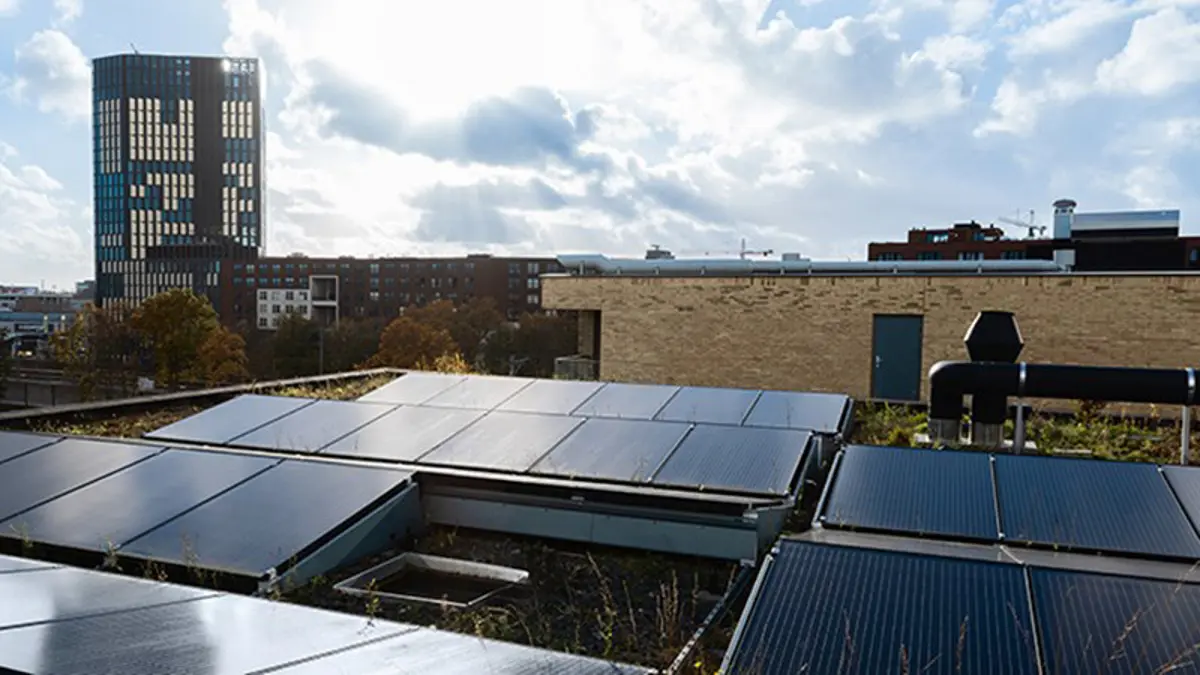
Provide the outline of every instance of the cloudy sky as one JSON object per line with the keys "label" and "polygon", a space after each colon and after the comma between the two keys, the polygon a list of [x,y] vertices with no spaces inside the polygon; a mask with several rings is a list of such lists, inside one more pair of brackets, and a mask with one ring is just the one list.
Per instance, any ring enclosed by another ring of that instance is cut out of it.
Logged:
{"label": "cloudy sky", "polygon": [[970,219],[990,221],[1035,211],[1044,225],[1054,198],[1073,197],[1083,210],[1182,207],[1184,231],[1200,229],[1200,0],[389,0],[0,0],[0,283],[68,284],[91,276],[90,58],[130,50],[259,56],[267,66],[268,253],[388,255],[483,251],[637,254],[652,243],[689,255],[736,252],[744,236],[750,247],[799,252],[818,259],[862,258],[868,241],[902,238],[907,228]]}

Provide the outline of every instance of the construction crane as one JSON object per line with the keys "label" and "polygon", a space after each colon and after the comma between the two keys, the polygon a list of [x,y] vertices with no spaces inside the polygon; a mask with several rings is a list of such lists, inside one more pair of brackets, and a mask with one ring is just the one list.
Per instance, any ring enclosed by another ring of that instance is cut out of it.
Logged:
{"label": "construction crane", "polygon": [[736,255],[742,260],[752,257],[768,257],[774,254],[774,250],[770,249],[760,250],[752,250],[747,248],[747,240],[742,237],[740,250],[734,251],[725,250],[711,251],[682,251],[678,253],[681,255],[687,255],[707,257],[716,255],[717,256]]}
{"label": "construction crane", "polygon": [[1000,217],[998,220],[1007,224],[1027,229],[1027,238],[1032,239],[1045,232],[1046,227],[1037,225],[1035,214],[1035,210],[1029,210],[1029,217],[1027,221],[1014,218]]}

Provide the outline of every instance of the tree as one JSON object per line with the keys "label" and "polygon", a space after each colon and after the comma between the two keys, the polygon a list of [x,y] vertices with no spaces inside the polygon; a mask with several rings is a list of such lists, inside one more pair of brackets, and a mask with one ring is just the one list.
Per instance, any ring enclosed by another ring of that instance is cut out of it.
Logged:
{"label": "tree", "polygon": [[363,319],[344,319],[326,331],[324,342],[324,371],[332,373],[350,371],[362,366],[370,360],[377,350],[384,325],[377,319],[367,318]]}
{"label": "tree", "polygon": [[245,340],[238,334],[223,326],[219,326],[208,335],[198,350],[197,357],[199,374],[207,386],[217,386],[243,382],[249,379],[248,363]]}
{"label": "tree", "polygon": [[11,354],[12,344],[7,340],[8,336],[6,329],[0,328],[0,393],[2,393],[6,384],[12,368]]}
{"label": "tree", "polygon": [[273,344],[274,368],[276,375],[283,378],[300,377],[317,374],[320,367],[319,360],[320,338],[319,327],[317,323],[299,314],[291,314],[280,319],[276,329]]}
{"label": "tree", "polygon": [[417,321],[407,316],[403,316],[391,322],[384,330],[381,336],[378,351],[371,360],[371,365],[378,367],[415,368],[421,365],[432,365],[440,358],[457,354],[457,346],[449,332]]}
{"label": "tree", "polygon": [[77,316],[71,326],[54,334],[51,339],[52,353],[57,363],[78,383],[82,400],[91,400],[103,391],[115,390],[125,395],[131,393],[141,366],[144,350],[140,337],[133,327],[130,312],[123,306],[100,308],[88,304]]}
{"label": "tree", "polygon": [[489,334],[500,327],[504,320],[493,299],[489,297],[476,297],[464,302],[456,307],[450,300],[439,300],[423,307],[409,307],[403,315],[423,324],[448,332],[454,340],[460,352],[469,363],[474,362],[482,342]]}
{"label": "tree", "polygon": [[173,289],[148,298],[134,313],[133,326],[142,336],[153,351],[156,376],[161,383],[169,387],[178,386],[183,380],[195,377],[198,364],[198,351],[218,325],[217,315],[208,299],[189,290]]}
{"label": "tree", "polygon": [[490,335],[484,345],[481,359],[488,371],[493,373],[545,377],[553,376],[556,358],[573,354],[577,351],[577,319],[570,315],[528,314],[521,315],[516,327],[505,327]]}

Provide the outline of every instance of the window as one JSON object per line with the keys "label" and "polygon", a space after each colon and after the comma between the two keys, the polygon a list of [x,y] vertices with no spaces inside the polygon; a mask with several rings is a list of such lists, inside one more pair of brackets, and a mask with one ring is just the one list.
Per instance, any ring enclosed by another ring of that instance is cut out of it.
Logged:
{"label": "window", "polygon": [[535,294],[531,294],[526,296],[526,304],[531,305],[539,305],[539,296]]}
{"label": "window", "polygon": [[508,286],[510,290],[520,288],[520,284],[519,279],[514,278],[510,278]]}
{"label": "window", "polygon": [[369,297],[371,301],[378,301],[379,299],[379,292],[377,291],[370,291],[369,293]]}
{"label": "window", "polygon": [[260,328],[266,328],[268,325],[268,321],[267,317],[260,317],[258,320],[258,324]]}
{"label": "window", "polygon": [[271,308],[271,312],[275,314],[277,314],[281,312],[281,306],[278,304],[273,304]]}
{"label": "window", "polygon": [[267,300],[268,298],[268,292],[264,290],[260,291],[259,292],[259,296],[258,296],[260,300]]}
{"label": "window", "polygon": [[308,292],[306,291],[299,291],[297,294],[299,300],[302,301],[307,301],[308,299]]}
{"label": "window", "polygon": [[263,303],[259,304],[259,313],[262,314],[266,314],[268,310],[268,306],[266,303]]}
{"label": "window", "polygon": [[983,260],[984,256],[982,252],[978,251],[961,251],[958,256],[958,260],[971,261]]}
{"label": "window", "polygon": [[949,239],[949,233],[945,232],[932,232],[927,235],[927,241],[930,243],[946,243]]}
{"label": "window", "polygon": [[538,289],[540,286],[540,279],[536,277],[532,277],[527,279],[527,289]]}
{"label": "window", "polygon": [[527,269],[528,273],[532,275],[540,273],[540,264],[536,262],[532,262],[527,264]]}
{"label": "window", "polygon": [[1200,249],[1191,249],[1189,252],[1189,264],[1193,266],[1200,264]]}
{"label": "window", "polygon": [[285,313],[290,314],[294,313],[295,309],[294,305],[289,304],[285,306]]}
{"label": "window", "polygon": [[283,298],[287,301],[293,301],[294,299],[294,292],[292,291],[286,291],[285,294],[285,298]]}
{"label": "window", "polygon": [[520,265],[517,263],[510,263],[508,267],[509,274],[514,276],[520,274]]}
{"label": "window", "polygon": [[887,252],[879,254],[878,259],[880,261],[899,261],[903,260],[902,254],[895,252]]}
{"label": "window", "polygon": [[378,263],[373,263],[369,265],[370,273],[372,275],[378,275],[380,267]]}
{"label": "window", "polygon": [[1026,252],[1022,250],[1010,250],[1002,252],[1001,259],[1010,260],[1024,260],[1026,257]]}
{"label": "window", "polygon": [[917,253],[917,259],[922,261],[926,261],[941,260],[941,253],[936,251],[925,251]]}

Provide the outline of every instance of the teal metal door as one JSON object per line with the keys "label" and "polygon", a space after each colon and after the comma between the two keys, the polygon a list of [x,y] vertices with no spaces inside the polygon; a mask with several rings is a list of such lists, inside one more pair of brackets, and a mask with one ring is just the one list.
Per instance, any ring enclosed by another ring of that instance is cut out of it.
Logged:
{"label": "teal metal door", "polygon": [[919,399],[920,386],[922,374],[922,347],[923,317],[918,315],[874,315],[873,332],[872,398],[905,401],[915,401]]}

